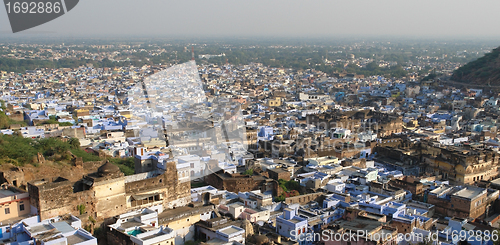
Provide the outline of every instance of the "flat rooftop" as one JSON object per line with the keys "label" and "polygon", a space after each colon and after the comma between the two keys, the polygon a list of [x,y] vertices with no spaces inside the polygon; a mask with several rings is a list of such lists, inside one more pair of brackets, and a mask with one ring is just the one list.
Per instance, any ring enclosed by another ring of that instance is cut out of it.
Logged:
{"label": "flat rooftop", "polygon": [[295,216],[291,219],[287,221],[291,222],[295,224],[303,221],[304,220],[299,220],[297,216]]}
{"label": "flat rooftop", "polygon": [[453,194],[455,196],[457,196],[468,199],[474,199],[478,197],[484,192],[486,192],[486,190],[481,188],[473,187],[468,187],[470,186],[466,187],[461,190],[460,190]]}
{"label": "flat rooftop", "polygon": [[144,241],[151,239],[162,236],[163,235],[165,235],[165,233],[164,233],[158,232],[160,233],[156,233],[145,237],[143,237],[140,239]]}
{"label": "flat rooftop", "polygon": [[[381,237],[379,238],[384,238],[388,237],[389,238],[390,236],[394,231],[383,228],[378,231],[373,233],[371,237],[374,238]],[[380,235],[375,235],[375,234],[379,234]]]}
{"label": "flat rooftop", "polygon": [[229,236],[233,234],[239,233],[240,232],[244,230],[240,228],[238,230],[237,228],[233,226],[229,226],[229,227],[221,229],[220,232],[225,234]]}
{"label": "flat rooftop", "polygon": [[129,221],[122,223],[120,226],[121,228],[126,229],[134,227],[139,227],[145,225],[140,222],[134,221]]}
{"label": "flat rooftop", "polygon": [[277,173],[282,173],[289,172],[280,168],[276,168],[274,169],[269,169],[268,171],[274,172]]}
{"label": "flat rooftop", "polygon": [[230,207],[234,207],[235,208],[240,207],[244,207],[243,203],[239,202],[235,202],[237,203],[233,203],[226,206]]}
{"label": "flat rooftop", "polygon": [[379,219],[384,215],[381,215],[373,213],[366,213],[366,215],[362,217],[365,217],[370,218],[376,220],[374,219]]}
{"label": "flat rooftop", "polygon": [[399,215],[393,219],[397,219],[405,221],[412,221],[416,218],[414,216],[406,215]]}
{"label": "flat rooftop", "polygon": [[381,227],[381,222],[379,222],[374,220],[359,218],[359,217],[351,221],[344,220],[340,220],[333,222],[343,228],[348,230],[355,231],[361,230],[369,232],[376,230],[380,225]]}
{"label": "flat rooftop", "polygon": [[4,189],[0,189],[0,198],[11,196],[16,195],[16,193],[12,191],[7,189],[8,190]]}
{"label": "flat rooftop", "polygon": [[75,235],[67,236],[67,238],[66,236],[68,245],[78,244],[86,241],[91,240],[77,233],[73,234]]}
{"label": "flat rooftop", "polygon": [[59,232],[64,233],[70,232],[75,230],[74,228],[70,226],[67,222],[63,221],[60,222],[52,223],[52,227],[53,225]]}
{"label": "flat rooftop", "polygon": [[445,186],[441,186],[431,191],[431,193],[435,194],[439,196],[443,195],[451,191],[453,189],[450,187]]}
{"label": "flat rooftop", "polygon": [[492,184],[496,185],[500,185],[500,178],[498,178],[496,179],[491,181]]}
{"label": "flat rooftop", "polygon": [[29,230],[31,233],[37,233],[52,230],[50,229],[54,229],[48,224],[42,224],[44,225],[39,225],[31,227]]}
{"label": "flat rooftop", "polygon": [[196,209],[188,206],[184,206],[182,207],[178,207],[174,209],[172,209],[166,210],[159,214],[158,215],[158,219],[172,218],[185,213],[188,213]]}
{"label": "flat rooftop", "polygon": [[404,205],[397,203],[393,202],[389,204],[388,207],[397,209],[398,208],[402,207]]}

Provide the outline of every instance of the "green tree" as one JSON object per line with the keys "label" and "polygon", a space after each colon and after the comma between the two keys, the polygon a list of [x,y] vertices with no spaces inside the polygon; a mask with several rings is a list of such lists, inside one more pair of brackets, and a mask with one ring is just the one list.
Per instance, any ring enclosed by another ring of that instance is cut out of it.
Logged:
{"label": "green tree", "polygon": [[286,198],[284,194],[281,195],[276,197],[275,198],[276,203],[277,202],[281,202],[285,201]]}
{"label": "green tree", "polygon": [[10,126],[10,122],[8,117],[4,112],[0,112],[0,129],[5,129],[9,127]]}
{"label": "green tree", "polygon": [[9,127],[10,125],[10,121],[8,117],[5,113],[6,108],[5,103],[3,100],[0,100],[0,109],[1,107],[0,116],[0,129],[5,129]]}
{"label": "green tree", "polygon": [[253,175],[253,169],[249,169],[245,170],[243,174],[245,175],[249,175],[249,176]]}
{"label": "green tree", "polygon": [[407,75],[408,73],[408,72],[404,70],[401,66],[397,66],[393,68],[391,66],[390,73],[391,77],[403,77]]}
{"label": "green tree", "polygon": [[369,63],[366,65],[366,69],[370,71],[374,71],[378,69],[379,69],[379,68],[378,64],[374,61],[374,62]]}
{"label": "green tree", "polygon": [[75,149],[79,149],[80,147],[80,142],[78,138],[71,138],[68,142],[71,146],[71,148]]}
{"label": "green tree", "polygon": [[112,163],[118,166],[122,173],[123,172],[126,176],[135,174],[135,164],[133,156],[128,158],[113,158],[109,159],[111,163]]}
{"label": "green tree", "polygon": [[286,192],[289,193],[287,192],[295,191],[299,192],[300,190],[300,183],[294,180],[287,181],[282,179],[279,179],[278,182],[279,186]]}
{"label": "green tree", "polygon": [[83,215],[85,212],[85,205],[83,204],[79,204],[81,205],[77,205],[77,210],[79,211],[80,215]]}
{"label": "green tree", "polygon": [[70,140],[72,142],[64,142],[56,138],[36,139],[25,138],[18,135],[2,135],[0,137],[0,156],[5,158],[14,160],[21,165],[32,163],[38,153],[42,153],[46,157],[53,157],[49,160],[56,161],[67,161],[71,159],[71,154],[68,153],[69,151],[78,157],[82,157],[83,162],[92,161],[100,161],[99,157],[80,149],[78,141]]}
{"label": "green tree", "polygon": [[90,231],[88,232],[93,233],[94,233],[94,231],[95,225],[97,221],[91,216],[89,216],[89,221],[91,222],[90,227]]}
{"label": "green tree", "polygon": [[286,182],[285,186],[290,190],[294,190],[299,191],[300,187],[300,183],[294,180],[289,180],[291,181]]}
{"label": "green tree", "polygon": [[279,179],[278,181],[279,187],[280,187],[282,188],[284,192],[288,192],[288,190],[286,186],[287,181],[282,179]]}

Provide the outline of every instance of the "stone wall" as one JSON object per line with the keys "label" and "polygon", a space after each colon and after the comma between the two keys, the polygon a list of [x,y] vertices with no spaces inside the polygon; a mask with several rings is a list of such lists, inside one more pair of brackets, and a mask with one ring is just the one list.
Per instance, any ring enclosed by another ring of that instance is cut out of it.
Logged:
{"label": "stone wall", "polygon": [[134,245],[134,244],[130,238],[130,236],[122,232],[115,229],[111,229],[106,232],[107,234],[107,244],[126,245]]}
{"label": "stone wall", "polygon": [[[168,166],[166,172],[155,177],[132,182],[125,183],[125,177],[98,178],[92,177],[86,177],[80,181],[74,182],[63,179],[58,179],[52,182],[46,181],[33,181],[28,184],[28,191],[30,195],[30,201],[43,219],[69,213],[76,215],[80,215],[77,205],[85,205],[85,212],[94,217],[99,221],[125,212],[134,208],[127,204],[127,198],[134,194],[157,193],[163,194],[163,204],[165,208],[171,208],[177,206],[183,206],[187,204],[191,201],[190,190],[190,182],[179,182],[177,179],[177,172],[174,163],[173,166]],[[88,187],[82,182],[93,182],[92,186]]]}
{"label": "stone wall", "polygon": [[[221,172],[217,172],[209,175],[205,177],[205,182],[213,186],[218,189],[225,190],[236,193],[241,192],[245,192],[259,189],[261,182],[253,178],[253,176],[246,176],[242,175],[234,176],[224,176],[227,175]],[[261,177],[264,178],[266,177]]]}
{"label": "stone wall", "polygon": [[[30,197],[30,204],[37,209],[42,220],[56,216],[69,213],[76,215],[80,215],[77,209],[77,205],[85,203],[89,201],[92,202],[92,191],[86,191],[78,194],[73,192],[73,188],[74,182],[66,181],[48,183],[39,185],[32,183],[28,183],[28,190]],[[92,210],[89,205],[86,205],[88,209]]]}
{"label": "stone wall", "polygon": [[14,167],[9,170],[5,171],[0,171],[0,184],[7,183],[14,186],[19,187],[26,185],[26,181],[24,177],[24,173],[22,171],[19,167]]}
{"label": "stone wall", "polygon": [[[443,198],[438,198],[434,195],[429,195],[428,203],[435,205],[435,209],[436,213],[446,216],[450,217],[467,218],[475,218],[480,217],[485,214],[486,207],[486,203],[484,202],[477,207],[473,207],[471,201],[467,199],[456,197],[451,197],[451,200]],[[483,197],[479,198],[483,200]]]}
{"label": "stone wall", "polygon": [[72,137],[81,139],[85,138],[85,129],[84,127],[76,128],[68,127],[70,128],[66,128],[62,129],[62,135]]}
{"label": "stone wall", "polygon": [[97,171],[98,167],[105,163],[102,161],[95,161],[93,162],[86,162],[82,163],[82,166],[69,166],[57,167],[49,165],[46,165],[42,163],[37,167],[31,165],[27,165],[22,167],[11,166],[5,165],[0,172],[0,184],[6,182],[10,184],[14,185],[23,189],[26,188],[27,190],[27,183],[31,181],[38,180],[42,176],[48,176],[49,178],[55,176],[64,178],[70,181],[76,181],[80,179],[85,175]]}
{"label": "stone wall", "polygon": [[312,201],[321,201],[323,200],[319,200],[322,196],[323,198],[323,193],[311,193],[313,194],[298,195],[300,196],[290,197],[286,198],[284,202],[286,204],[293,204],[297,203],[301,205],[304,205]]}
{"label": "stone wall", "polygon": [[410,176],[406,176],[401,179],[392,179],[389,184],[395,187],[410,191],[412,195],[417,196],[423,194],[423,184],[416,180],[414,177]]}
{"label": "stone wall", "polygon": [[413,231],[413,228],[415,228],[415,221],[402,221],[397,219],[393,219],[391,222],[390,226],[397,229],[398,233],[407,234]]}
{"label": "stone wall", "polygon": [[282,169],[268,169],[267,171],[269,175],[269,177],[275,180],[277,180],[282,179],[288,181],[290,180],[290,172],[287,171]]}

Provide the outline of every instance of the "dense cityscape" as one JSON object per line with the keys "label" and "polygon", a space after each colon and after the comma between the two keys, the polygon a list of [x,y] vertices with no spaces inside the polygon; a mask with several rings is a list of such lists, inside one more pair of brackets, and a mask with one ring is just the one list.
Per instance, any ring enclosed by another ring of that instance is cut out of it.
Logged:
{"label": "dense cityscape", "polygon": [[[70,39],[66,41],[0,40],[0,244],[83,244],[164,245],[295,244],[378,245],[387,244],[492,245],[498,243],[500,223],[500,160],[498,130],[500,87],[494,71],[473,69],[478,65],[500,57],[499,43],[474,41],[378,40],[234,40],[218,41]],[[466,82],[472,75],[485,80],[483,84]]]}

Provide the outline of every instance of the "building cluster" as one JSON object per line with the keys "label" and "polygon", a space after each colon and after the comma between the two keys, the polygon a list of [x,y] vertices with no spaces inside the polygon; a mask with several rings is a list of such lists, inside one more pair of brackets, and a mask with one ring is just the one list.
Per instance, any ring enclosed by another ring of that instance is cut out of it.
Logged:
{"label": "building cluster", "polygon": [[159,56],[167,52],[165,48],[158,45],[151,44],[147,45],[138,43],[134,44],[102,44],[104,45],[92,44],[88,45],[84,43],[70,44],[61,43],[57,44],[38,44],[33,43],[29,44],[0,44],[1,51],[0,57],[15,59],[30,59],[51,61],[66,60],[78,60],[101,61],[106,60],[120,62],[129,61],[131,56],[145,54],[145,56],[150,57]]}
{"label": "building cluster", "polygon": [[[459,244],[464,238],[473,244],[490,244],[500,219],[499,192],[500,188],[497,125],[499,111],[498,94],[478,89],[460,89],[442,85],[437,81],[422,82],[350,75],[332,76],[313,70],[299,71],[266,67],[260,63],[237,66],[196,65],[193,61],[168,68],[158,66],[103,68],[82,67],[77,69],[38,69],[21,75],[4,73],[0,76],[1,98],[5,104],[4,112],[15,123],[0,132],[14,137],[78,139],[82,148],[103,158],[133,158],[135,174],[125,175],[110,161],[84,162],[79,156],[73,156],[74,171],[52,176],[33,175],[21,167],[8,166],[0,171],[0,244],[96,244],[100,238],[108,244],[151,244],[180,245],[193,241],[205,244],[421,244],[429,234],[436,234],[435,242],[441,244]],[[357,233],[359,239],[350,241],[335,240],[335,234]],[[42,166],[48,163],[40,153],[35,161]],[[400,239],[400,235],[412,234],[411,239]],[[460,239],[453,235],[466,231]]]}

